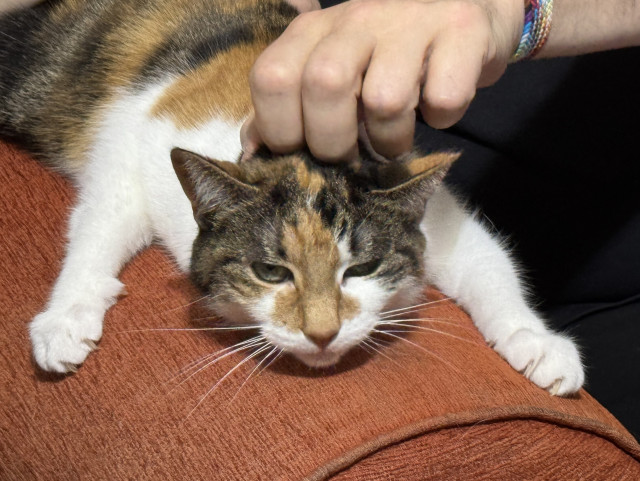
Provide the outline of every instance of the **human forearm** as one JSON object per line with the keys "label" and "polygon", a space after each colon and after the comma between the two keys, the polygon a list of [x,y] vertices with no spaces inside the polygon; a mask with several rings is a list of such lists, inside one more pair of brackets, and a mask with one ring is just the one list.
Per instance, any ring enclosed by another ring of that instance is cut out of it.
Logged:
{"label": "human forearm", "polygon": [[631,46],[640,46],[640,0],[554,0],[554,5],[551,29],[547,42],[535,58],[552,57],[574,55]]}

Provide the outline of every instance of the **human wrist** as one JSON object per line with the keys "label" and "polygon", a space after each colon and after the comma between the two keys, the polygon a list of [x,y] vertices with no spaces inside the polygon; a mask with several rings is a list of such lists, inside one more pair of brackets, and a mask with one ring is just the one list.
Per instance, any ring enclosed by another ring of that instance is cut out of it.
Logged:
{"label": "human wrist", "polygon": [[474,0],[486,10],[495,39],[497,51],[496,57],[501,58],[505,62],[509,61],[513,53],[516,49],[520,41],[522,35],[524,20],[524,0]]}

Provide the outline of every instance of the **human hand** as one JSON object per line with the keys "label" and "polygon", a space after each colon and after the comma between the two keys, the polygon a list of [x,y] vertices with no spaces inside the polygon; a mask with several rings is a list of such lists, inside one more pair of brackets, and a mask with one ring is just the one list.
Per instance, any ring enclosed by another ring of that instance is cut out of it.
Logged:
{"label": "human hand", "polygon": [[319,0],[284,0],[288,3],[294,7],[300,12],[302,13],[314,10],[318,10],[321,8]]}
{"label": "human hand", "polygon": [[306,143],[313,154],[321,160],[334,161],[349,158],[357,153],[358,121],[362,119],[373,148],[390,159],[411,149],[415,124],[415,109],[419,108],[426,122],[437,128],[448,128],[461,118],[475,94],[476,88],[492,84],[501,76],[519,41],[523,20],[523,0],[351,0],[331,8],[301,14],[274,43],[265,50],[253,67],[249,82],[256,114],[243,126],[242,139],[246,151],[264,142],[273,152],[283,153],[302,148]]}

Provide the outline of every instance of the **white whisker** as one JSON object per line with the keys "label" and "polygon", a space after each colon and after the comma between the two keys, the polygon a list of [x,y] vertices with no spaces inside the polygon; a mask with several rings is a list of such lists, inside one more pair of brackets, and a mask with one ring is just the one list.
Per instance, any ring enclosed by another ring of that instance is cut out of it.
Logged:
{"label": "white whisker", "polygon": [[199,372],[210,365],[230,355],[255,346],[263,342],[265,342],[262,336],[260,335],[241,342],[207,355],[200,359],[191,363],[183,368],[174,376],[169,380],[166,383],[172,382],[177,378],[188,373],[190,371],[197,368],[201,364],[210,361],[206,365],[190,375],[177,385],[180,385]]}
{"label": "white whisker", "polygon": [[393,319],[398,317],[399,316],[404,316],[415,313],[420,312],[425,308],[423,307],[416,307],[418,308],[411,309],[401,312],[393,313],[386,315],[381,315],[380,318],[383,319]]}
{"label": "white whisker", "polygon": [[408,318],[404,319],[382,320],[377,323],[377,325],[387,325],[410,326],[417,327],[424,323],[428,325],[434,323],[438,324],[442,324],[453,327],[457,329],[463,329],[470,332],[478,332],[475,328],[460,324],[460,323],[448,321],[443,319],[425,318]]}
{"label": "white whisker", "polygon": [[115,334],[130,333],[145,332],[186,331],[231,331],[244,330],[259,329],[261,326],[234,326],[232,327],[212,327],[190,328],[159,328],[137,329],[131,330],[119,331]]}
{"label": "white whisker", "polygon": [[392,313],[403,312],[408,310],[417,309],[423,308],[429,306],[446,301],[451,300],[449,297],[438,300],[432,301],[428,301],[423,303],[396,309],[381,312],[380,315],[382,316],[386,316]]}
{"label": "white whisker", "polygon": [[398,319],[381,319],[385,324],[418,323],[422,322],[429,323],[437,323],[450,325],[459,328],[466,329],[470,331],[477,331],[473,327],[466,326],[461,323],[455,322],[448,319],[426,318],[402,318]]}
{"label": "white whisker", "polygon": [[376,338],[370,337],[366,340],[370,343],[372,343],[376,346],[378,346],[383,349],[386,349],[390,347],[392,343],[392,341]]}
{"label": "white whisker", "polygon": [[366,353],[370,355],[374,355],[374,353],[373,349],[363,342],[361,342],[356,346],[362,348]]}
{"label": "white whisker", "polygon": [[409,327],[420,327],[424,322],[428,325],[434,323],[438,324],[442,324],[453,327],[457,329],[462,329],[466,330],[470,332],[478,332],[475,328],[446,320],[442,319],[426,318],[409,318],[405,319],[383,320],[377,323],[377,325],[393,325]]}
{"label": "white whisker", "polygon": [[[375,338],[371,336],[369,339],[370,342],[373,341],[378,345],[383,348],[387,348],[392,345],[393,341],[379,338],[380,337]],[[372,333],[375,334],[375,332]]]}
{"label": "white whisker", "polygon": [[[260,375],[273,364],[280,358],[285,351],[281,348],[278,348],[279,350],[275,357],[270,361],[262,368],[258,374],[259,375]],[[269,353],[268,357],[272,353]]]}
{"label": "white whisker", "polygon": [[258,342],[238,348],[232,351],[228,352],[221,356],[210,358],[211,360],[193,372],[187,377],[178,384],[178,386],[182,385],[191,378],[196,375],[200,372],[216,364],[223,359],[240,352],[246,350],[258,347],[262,347],[266,344],[266,340],[262,342]]}
{"label": "white whisker", "polygon": [[386,332],[408,332],[425,331],[429,332],[443,335],[451,337],[455,339],[469,343],[477,346],[484,347],[484,345],[472,340],[463,338],[447,332],[423,326],[417,326],[408,324],[392,323],[378,323],[378,325],[392,325],[400,327],[404,327],[407,329],[398,331],[388,330],[385,329]]}
{"label": "white whisker", "polygon": [[270,348],[272,345],[266,345],[255,351],[248,356],[237,364],[211,387],[199,401],[186,417],[184,421],[186,421],[206,398],[214,391],[215,391],[220,384],[241,366],[258,355],[262,352]]}
{"label": "white whisker", "polygon": [[370,338],[361,342],[361,345],[365,345],[376,353],[386,358],[395,364],[400,365],[397,361],[391,358],[391,357],[382,351],[387,346],[383,346]]}
{"label": "white whisker", "polygon": [[244,386],[249,380],[252,376],[269,357],[269,356],[275,352],[279,349],[278,347],[274,346],[271,351],[268,352],[253,369],[249,374],[245,380],[238,389],[234,396],[233,397],[230,401],[230,403],[233,402],[241,390]]}
{"label": "white whisker", "polygon": [[461,371],[453,365],[440,356],[418,344],[415,343],[401,336],[399,336],[388,331],[376,330],[374,328],[374,332],[390,336],[397,339],[401,340],[421,350],[447,365],[459,373]]}
{"label": "white whisker", "polygon": [[207,294],[198,299],[181,306],[180,306],[168,310],[164,312],[167,313],[173,312],[177,310],[184,309],[197,303],[209,298],[211,298],[211,296]]}
{"label": "white whisker", "polygon": [[177,373],[168,380],[163,383],[167,384],[173,381],[180,376],[184,374],[196,366],[216,355],[218,351],[215,353],[209,353],[191,362],[179,369]]}

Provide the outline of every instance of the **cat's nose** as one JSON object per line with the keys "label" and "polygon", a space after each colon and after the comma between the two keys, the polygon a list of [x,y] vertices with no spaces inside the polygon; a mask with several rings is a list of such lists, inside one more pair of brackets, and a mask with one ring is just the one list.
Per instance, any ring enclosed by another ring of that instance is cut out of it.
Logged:
{"label": "cat's nose", "polygon": [[338,330],[328,330],[330,331],[318,332],[308,332],[304,335],[317,346],[322,350],[323,350],[334,340],[338,333]]}

